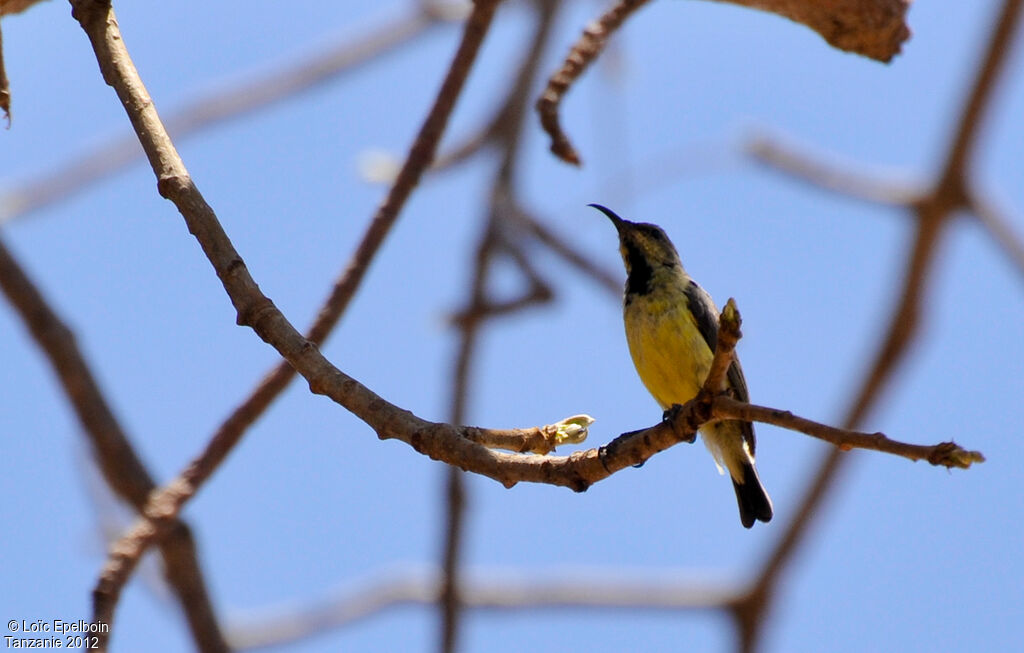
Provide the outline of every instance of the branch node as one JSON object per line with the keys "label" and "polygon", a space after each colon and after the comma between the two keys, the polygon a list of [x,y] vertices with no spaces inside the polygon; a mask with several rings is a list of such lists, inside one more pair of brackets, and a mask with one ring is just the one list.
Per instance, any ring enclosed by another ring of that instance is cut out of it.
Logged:
{"label": "branch node", "polygon": [[187,173],[164,173],[159,176],[157,182],[157,189],[161,197],[172,201],[182,193],[190,189],[193,185],[191,178]]}

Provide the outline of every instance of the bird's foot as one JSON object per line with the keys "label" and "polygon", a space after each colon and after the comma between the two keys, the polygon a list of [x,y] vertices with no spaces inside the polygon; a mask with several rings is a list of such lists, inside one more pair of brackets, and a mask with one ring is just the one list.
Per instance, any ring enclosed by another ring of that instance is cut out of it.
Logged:
{"label": "bird's foot", "polygon": [[[683,425],[677,424],[677,417],[680,411],[685,407],[680,404],[674,404],[663,412],[663,421],[668,423],[681,442],[693,443],[696,439],[697,425],[690,423]],[[685,421],[689,422],[692,420],[688,419]],[[689,428],[679,428],[685,426]]]}

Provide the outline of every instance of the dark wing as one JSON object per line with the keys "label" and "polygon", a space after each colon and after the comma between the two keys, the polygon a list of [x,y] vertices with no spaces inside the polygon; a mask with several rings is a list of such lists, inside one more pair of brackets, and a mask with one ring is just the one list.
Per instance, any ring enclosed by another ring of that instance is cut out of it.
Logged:
{"label": "dark wing", "polygon": [[[718,321],[719,315],[709,294],[695,282],[691,278],[684,291],[688,302],[689,308],[695,319],[697,328],[713,353],[717,343]],[[728,370],[726,377],[729,390],[737,401],[749,402],[749,394],[743,373],[737,357],[734,355],[733,361]],[[743,436],[750,449],[750,453],[754,455],[755,441],[751,422],[741,422]]]}
{"label": "dark wing", "polygon": [[709,294],[695,282],[691,278],[684,290],[690,312],[694,316],[697,328],[713,353],[717,345],[718,322],[719,316],[717,311]]}

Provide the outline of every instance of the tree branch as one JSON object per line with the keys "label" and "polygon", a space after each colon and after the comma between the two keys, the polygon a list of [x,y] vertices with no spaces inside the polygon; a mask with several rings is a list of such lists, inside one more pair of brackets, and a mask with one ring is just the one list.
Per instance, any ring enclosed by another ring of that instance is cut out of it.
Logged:
{"label": "tree branch", "polygon": [[[95,461],[108,485],[122,499],[141,513],[149,495],[155,488],[155,483],[136,453],[99,386],[71,331],[51,307],[36,286],[0,240],[0,287],[53,368],[91,446]],[[159,544],[165,565],[165,576],[187,618],[198,650],[208,653],[227,651],[227,646],[221,633],[199,564],[194,539],[188,525],[174,519],[168,523],[169,536]]]}
{"label": "tree branch", "polygon": [[712,415],[718,418],[745,420],[770,424],[786,429],[803,433],[830,443],[845,451],[856,448],[871,450],[903,457],[913,461],[924,460],[936,466],[967,468],[973,463],[984,462],[985,458],[980,452],[966,450],[952,442],[945,442],[935,445],[916,445],[892,440],[880,432],[866,433],[833,427],[794,415],[790,412],[741,402],[727,396],[721,395],[714,398],[711,408]]}
{"label": "tree branch", "polygon": [[1016,233],[1009,217],[992,201],[984,198],[976,192],[968,190],[967,203],[972,213],[985,228],[1020,274],[1024,276],[1024,243]]}
{"label": "tree branch", "polygon": [[[466,573],[462,583],[461,594],[464,608],[499,612],[583,608],[639,610],[723,609],[739,591],[727,581],[711,583],[705,579],[691,578],[684,573],[659,573],[657,578],[639,579],[623,575],[621,569],[598,569],[586,575],[556,574],[537,576],[535,571],[477,570]],[[320,634],[326,630],[346,627],[392,608],[410,605],[428,606],[436,603],[441,590],[441,572],[434,568],[416,568],[380,572],[309,605],[284,607],[240,620],[229,627],[229,640],[236,650],[277,647]]]}
{"label": "tree branch", "polygon": [[614,6],[585,28],[580,38],[572,47],[561,67],[551,76],[545,89],[536,103],[541,125],[551,138],[550,150],[565,162],[577,165],[581,164],[580,157],[561,127],[558,112],[561,101],[568,89],[603,50],[612,33],[619,28],[629,15],[647,3],[650,0],[619,0]]}
{"label": "tree branch", "polygon": [[789,143],[763,135],[756,135],[746,143],[746,153],[759,163],[816,187],[848,197],[886,206],[905,207],[921,199],[927,193],[927,189],[911,183],[894,183],[891,179],[893,175],[870,174],[851,170],[849,165],[839,166],[801,151]]}
{"label": "tree branch", "polygon": [[569,244],[568,240],[556,234],[547,226],[523,209],[517,206],[516,217],[521,221],[537,240],[547,247],[555,254],[606,290],[617,297],[622,291],[622,282],[614,275],[594,263],[586,256]]}

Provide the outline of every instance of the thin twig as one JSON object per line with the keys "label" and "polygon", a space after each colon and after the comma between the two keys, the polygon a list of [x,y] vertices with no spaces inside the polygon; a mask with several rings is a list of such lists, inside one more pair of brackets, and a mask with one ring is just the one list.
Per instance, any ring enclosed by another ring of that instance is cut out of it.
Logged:
{"label": "thin twig", "polygon": [[443,579],[437,595],[437,602],[441,612],[439,650],[443,653],[455,653],[463,600],[461,594],[461,552],[465,533],[466,491],[463,477],[464,472],[454,467],[448,467],[446,471],[446,481],[445,506],[446,522],[442,556]]}
{"label": "thin twig", "polygon": [[892,175],[870,174],[852,170],[850,165],[839,166],[801,151],[793,145],[765,135],[755,135],[744,145],[747,154],[762,164],[819,188],[831,191],[840,195],[886,206],[906,207],[926,195],[927,189],[914,184],[904,183],[894,183],[891,179]]}
{"label": "thin twig", "polygon": [[893,440],[879,432],[866,433],[833,427],[794,415],[790,412],[745,403],[721,394],[712,401],[711,412],[715,417],[768,423],[786,429],[806,434],[830,443],[845,451],[856,448],[876,451],[903,457],[913,461],[924,460],[936,466],[968,468],[975,463],[985,462],[981,452],[965,450],[952,442],[946,442],[935,445],[916,445]]}
{"label": "thin twig", "polygon": [[517,217],[538,240],[565,261],[591,279],[604,289],[616,296],[622,294],[622,284],[618,277],[595,263],[589,258],[570,245],[568,239],[555,234],[549,227],[520,207],[518,207]]}
{"label": "thin twig", "polygon": [[[92,448],[98,466],[106,482],[115,493],[141,513],[155,484],[111,409],[71,331],[51,307],[36,286],[0,240],[0,287],[51,364]],[[160,548],[165,565],[165,575],[188,621],[198,649],[204,652],[226,651],[227,647],[218,625],[198,560],[194,539],[187,525],[176,520],[169,525],[170,535],[161,541]]]}
{"label": "thin twig", "polygon": [[1024,241],[1016,234],[1011,219],[991,199],[987,199],[975,192],[969,190],[967,202],[970,211],[986,229],[1009,260],[1016,268],[1019,274],[1024,275]]}
{"label": "thin twig", "polygon": [[496,123],[492,122],[467,136],[456,145],[452,146],[448,149],[439,153],[431,167],[431,172],[439,172],[451,169],[465,162],[484,149],[493,142]]}
{"label": "thin twig", "polygon": [[628,16],[650,0],[619,0],[614,6],[585,28],[579,40],[574,44],[560,68],[551,76],[545,89],[536,103],[536,108],[543,128],[551,138],[550,150],[565,162],[577,165],[581,164],[580,157],[561,127],[558,111],[563,97],[573,83],[603,50],[611,34],[618,29]]}
{"label": "thin twig", "polygon": [[[462,471],[455,467],[449,467],[446,474],[445,510],[446,526],[443,533],[441,563],[442,574],[437,599],[440,616],[439,652],[444,653],[455,653],[461,604],[459,576],[465,517],[466,493]],[[485,292],[491,257],[495,244],[493,219],[489,219],[484,233],[476,249],[475,261],[470,283],[470,302],[459,323],[459,343],[453,367],[451,408],[449,413],[454,423],[464,423],[468,398],[470,367],[476,345],[480,320],[476,317],[485,301]]]}

